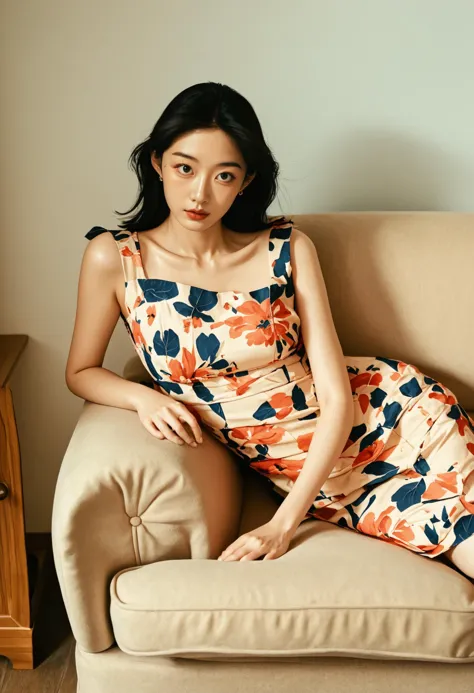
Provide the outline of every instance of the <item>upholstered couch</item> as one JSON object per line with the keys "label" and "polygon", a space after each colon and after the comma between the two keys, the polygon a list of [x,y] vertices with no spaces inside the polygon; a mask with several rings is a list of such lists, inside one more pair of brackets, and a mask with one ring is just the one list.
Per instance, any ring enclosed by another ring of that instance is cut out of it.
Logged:
{"label": "upholstered couch", "polygon": [[[62,463],[55,493],[52,532],[55,564],[76,643],[76,660],[80,693],[288,693],[343,693],[466,693],[474,690],[474,584],[444,560],[423,558],[404,549],[322,521],[307,520],[300,525],[287,553],[275,561],[217,562],[217,556],[234,538],[270,519],[281,500],[263,477],[247,469],[215,439],[204,432],[205,442],[197,450],[153,438],[140,423],[135,412],[86,402]],[[382,355],[412,363],[449,387],[472,417],[474,408],[474,214],[424,213],[353,213],[293,215],[294,223],[316,243],[339,338],[345,355]],[[139,381],[148,379],[135,356],[126,366],[124,376]]]}

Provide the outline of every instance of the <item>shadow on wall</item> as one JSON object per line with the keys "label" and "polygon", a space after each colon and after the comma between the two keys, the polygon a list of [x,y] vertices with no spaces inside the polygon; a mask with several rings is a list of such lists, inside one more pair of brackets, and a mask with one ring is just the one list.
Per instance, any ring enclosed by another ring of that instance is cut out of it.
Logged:
{"label": "shadow on wall", "polygon": [[432,143],[423,142],[400,133],[387,131],[356,131],[335,142],[331,141],[318,157],[319,166],[323,165],[325,171],[323,185],[319,195],[325,211],[458,211],[455,200],[460,199],[460,193],[467,184],[472,174],[462,162]]}

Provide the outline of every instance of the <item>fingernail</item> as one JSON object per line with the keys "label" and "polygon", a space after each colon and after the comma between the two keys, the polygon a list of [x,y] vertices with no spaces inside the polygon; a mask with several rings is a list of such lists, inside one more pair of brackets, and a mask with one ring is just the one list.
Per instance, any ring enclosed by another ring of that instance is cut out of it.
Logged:
{"label": "fingernail", "polygon": [[197,447],[197,443],[195,442],[193,442],[191,443],[192,447]]}

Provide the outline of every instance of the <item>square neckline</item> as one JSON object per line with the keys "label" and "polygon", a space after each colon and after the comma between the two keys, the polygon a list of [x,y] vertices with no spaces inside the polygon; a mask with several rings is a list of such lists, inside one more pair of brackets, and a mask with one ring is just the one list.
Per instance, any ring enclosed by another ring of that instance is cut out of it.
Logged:
{"label": "square neckline", "polygon": [[[273,224],[268,230],[267,249],[267,259],[269,262],[271,275],[269,278],[269,283],[261,287],[255,289],[242,291],[230,290],[215,291],[173,280],[169,280],[156,277],[148,277],[144,267],[140,244],[137,231],[130,232],[140,259],[140,268],[143,280],[148,281],[155,281],[172,284],[188,289],[195,289],[201,292],[211,293],[217,295],[232,294],[236,296],[246,296],[268,289],[275,284],[275,279],[273,271],[273,267],[271,261],[271,253],[272,249],[270,248],[272,231],[279,224]],[[292,224],[289,221],[287,225]]]}

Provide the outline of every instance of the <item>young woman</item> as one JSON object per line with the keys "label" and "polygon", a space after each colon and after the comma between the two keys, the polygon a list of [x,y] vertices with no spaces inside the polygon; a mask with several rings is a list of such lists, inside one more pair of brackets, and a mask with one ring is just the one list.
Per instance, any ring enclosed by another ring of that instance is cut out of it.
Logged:
{"label": "young woman", "polygon": [[[469,577],[474,577],[474,425],[451,391],[413,366],[389,357],[344,357],[336,334],[316,249],[311,239],[284,217],[268,219],[266,211],[276,195],[279,167],[266,143],[257,116],[248,101],[228,86],[210,82],[192,86],[175,97],[163,112],[148,138],[134,149],[131,159],[140,184],[138,198],[118,230],[91,228],[80,274],[76,321],[66,371],[67,387],[81,398],[102,404],[134,410],[150,435],[179,444],[200,445],[203,426],[265,478],[284,499],[270,522],[238,538],[218,557],[223,560],[275,559],[285,553],[300,522],[313,516],[388,541],[430,558],[444,555]],[[120,316],[142,361],[153,378],[153,387],[128,381],[102,367],[107,345]]]}

